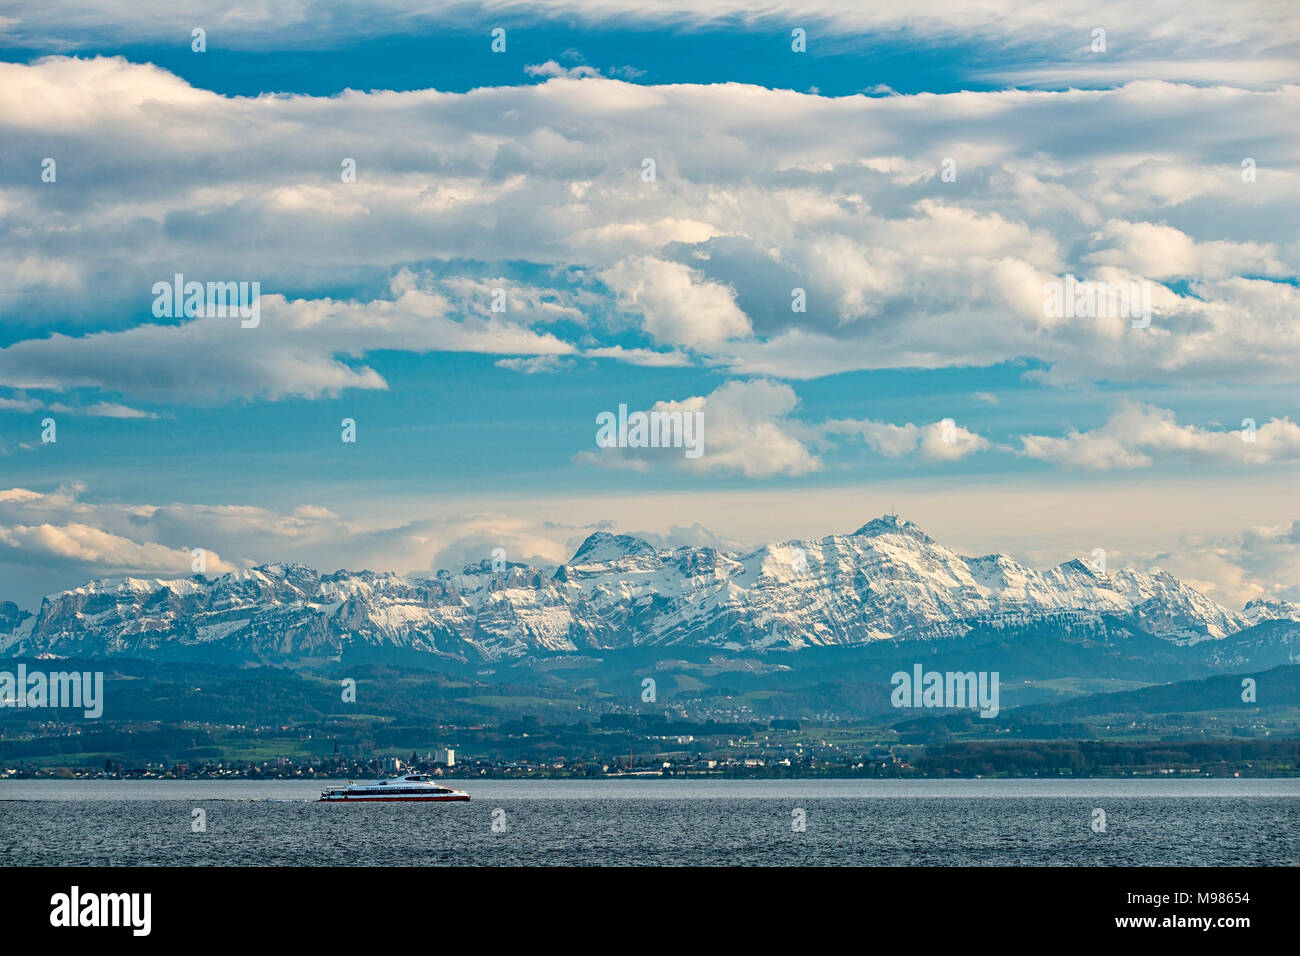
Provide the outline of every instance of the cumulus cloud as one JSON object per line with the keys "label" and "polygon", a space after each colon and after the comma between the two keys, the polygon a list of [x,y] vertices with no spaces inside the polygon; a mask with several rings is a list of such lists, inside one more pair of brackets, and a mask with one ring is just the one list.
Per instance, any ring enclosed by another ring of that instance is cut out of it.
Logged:
{"label": "cumulus cloud", "polygon": [[683,264],[645,257],[625,261],[602,273],[599,278],[617,294],[620,306],[643,313],[645,330],[659,342],[694,347],[715,345],[750,332],[749,320],[735,304],[733,290],[720,284],[702,280],[698,274]]}
{"label": "cumulus cloud", "polygon": [[1195,276],[1208,279],[1217,279],[1246,274],[1284,278],[1291,272],[1281,260],[1279,246],[1269,243],[1221,241],[1196,242],[1189,235],[1171,226],[1144,222],[1109,221],[1095,236],[1106,247],[1085,257],[1089,261],[1122,268],[1156,279]]}
{"label": "cumulus cloud", "polygon": [[[48,524],[0,526],[0,545],[20,551],[24,559],[38,562],[68,561],[99,569],[138,572],[169,572],[177,575],[189,569],[191,562],[191,551],[173,549],[151,542],[137,542],[79,522],[60,526]],[[220,570],[223,564],[214,552],[209,568]]]}
{"label": "cumulus cloud", "polygon": [[791,415],[799,400],[789,385],[762,380],[733,380],[706,395],[656,403],[647,411],[668,415],[692,416],[702,426],[694,435],[702,451],[696,456],[687,456],[685,447],[603,447],[595,451],[583,451],[574,457],[578,463],[648,472],[651,463],[686,469],[701,474],[740,474],[750,478],[766,478],[779,475],[798,476],[821,470],[823,463],[809,448],[807,442],[816,435]]}
{"label": "cumulus cloud", "polygon": [[650,411],[702,414],[704,452],[697,458],[688,458],[677,449],[613,447],[579,453],[574,459],[582,463],[647,472],[653,464],[711,474],[738,474],[757,479],[780,475],[799,476],[821,471],[825,466],[818,452],[847,437],[863,440],[875,453],[888,458],[911,456],[930,462],[955,461],[993,446],[987,439],[949,419],[918,425],[910,423],[900,425],[870,420],[833,420],[814,425],[794,416],[799,400],[791,386],[768,380],[732,380],[706,396],[656,403]]}
{"label": "cumulus cloud", "polygon": [[1112,414],[1105,424],[1095,429],[1081,431],[1075,430],[1062,437],[1027,435],[1021,437],[1021,455],[1075,467],[1101,470],[1145,468],[1168,460],[1231,462],[1262,464],[1300,459],[1300,426],[1286,418],[1272,419],[1258,426],[1231,430],[1212,430],[1178,423],[1173,411],[1135,402],[1127,402]]}
{"label": "cumulus cloud", "polygon": [[1289,524],[1251,528],[1234,535],[1189,537],[1176,549],[1151,555],[1149,561],[1162,567],[1196,587],[1212,599],[1226,606],[1241,609],[1247,602],[1276,600],[1300,602],[1300,520]]}
{"label": "cumulus cloud", "polygon": [[666,531],[659,532],[649,531],[634,531],[630,533],[659,547],[672,549],[684,547],[699,548],[712,548],[718,550],[739,550],[747,546],[742,542],[720,535],[698,522],[688,526],[671,525]]}
{"label": "cumulus cloud", "polygon": [[305,504],[290,515],[281,515],[265,509],[245,506],[139,505],[85,499],[83,487],[72,485],[46,493],[19,488],[0,491],[0,545],[11,550],[0,551],[0,564],[9,565],[9,574],[22,575],[21,567],[54,569],[65,578],[129,574],[160,574],[180,577],[191,573],[192,548],[205,550],[207,571],[218,572],[251,565],[251,557],[269,543],[311,540],[324,529],[338,528],[338,517],[327,509]]}
{"label": "cumulus cloud", "polygon": [[572,551],[552,530],[538,527],[534,521],[500,514],[475,514],[450,522],[441,529],[443,542],[434,554],[426,572],[444,569],[457,573],[467,567],[492,559],[498,548],[507,562],[547,568],[556,566],[568,558]]}
{"label": "cumulus cloud", "polygon": [[[748,477],[765,477],[773,475],[801,475],[820,470],[823,462],[808,449],[805,442],[809,436],[803,426],[789,417],[798,403],[794,390],[785,384],[757,380],[729,382],[715,390],[700,403],[707,425],[706,453],[697,462],[704,471],[738,471]],[[689,407],[691,403],[659,403],[656,408],[664,410]]]}
{"label": "cumulus cloud", "polygon": [[[597,77],[448,94],[431,90],[253,98],[216,96],[155,67],[113,59],[53,58],[29,65],[0,63],[0,130],[18,162],[38,167],[54,136],[96,191],[14,185],[2,193],[0,264],[20,294],[0,301],[18,327],[56,320],[62,335],[18,337],[0,356],[2,381],[106,387],[131,375],[89,368],[101,342],[110,361],[142,356],[141,388],[161,373],[167,394],[315,395],[383,385],[361,360],[368,348],[477,350],[515,358],[607,347],[632,324],[645,342],[620,342],[630,358],[668,347],[742,377],[803,378],[857,369],[971,366],[1034,358],[1042,381],[1293,381],[1300,359],[1299,245],[1281,224],[1300,217],[1300,86],[1264,92],[1140,81],[1116,90],[962,92],[948,95],[819,97],[736,84],[643,86]],[[204,279],[260,279],[271,327],[253,356],[210,322],[175,327],[136,325],[153,283],[178,271]],[[1152,327],[1138,330],[1117,319],[1066,320],[1043,315],[1044,284],[1068,273],[1096,281],[1142,280],[1153,284]],[[319,289],[344,270],[376,277],[434,260],[439,282],[393,291],[394,302],[342,303],[325,295],[275,299],[278,288]],[[497,314],[474,311],[479,291],[501,281],[500,262],[531,263],[534,309]],[[212,353],[229,388],[178,361],[163,370],[155,356]],[[320,156],[354,156],[367,143],[350,184]],[[349,310],[381,334],[374,346],[343,328]],[[76,331],[77,318],[122,338],[91,339]],[[1258,180],[1242,182],[1240,157],[1259,158]],[[59,261],[67,270],[22,272],[21,262]],[[218,143],[239,142],[243,162],[227,163]],[[640,180],[646,156],[657,160],[657,181]],[[554,320],[572,314],[583,344]],[[955,183],[938,175],[945,156],[955,161]],[[791,309],[796,287],[806,294],[806,312]]]}
{"label": "cumulus cloud", "polygon": [[990,442],[983,437],[959,425],[950,418],[919,426],[911,423],[899,425],[865,419],[831,421],[822,426],[822,434],[855,436],[862,439],[872,451],[885,457],[894,458],[915,454],[925,461],[956,461],[970,454],[990,447]]}
{"label": "cumulus cloud", "polygon": [[269,563],[303,562],[329,572],[340,568],[425,573],[435,566],[454,570],[491,556],[492,547],[504,547],[512,560],[558,561],[564,557],[564,536],[545,529],[537,520],[481,513],[437,518],[424,515],[396,521],[364,520],[315,504],[300,505],[289,512],[254,506],[222,504],[135,504],[91,498],[77,485],[43,493],[22,488],[0,489],[0,578],[6,585],[0,600],[18,600],[29,607],[45,593],[79,585],[90,579],[128,575],[171,578],[186,577],[192,573],[193,548],[203,548],[209,575]]}

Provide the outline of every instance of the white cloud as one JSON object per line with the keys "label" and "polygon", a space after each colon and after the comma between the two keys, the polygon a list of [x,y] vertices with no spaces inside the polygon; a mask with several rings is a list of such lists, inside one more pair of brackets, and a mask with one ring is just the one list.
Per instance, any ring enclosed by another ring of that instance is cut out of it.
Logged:
{"label": "white cloud", "polygon": [[[137,542],[79,522],[60,526],[48,524],[0,526],[0,544],[21,552],[22,560],[39,562],[51,560],[68,561],[94,568],[120,572],[166,572],[181,576],[189,570],[192,558],[190,550],[171,549],[152,542]],[[217,554],[212,553],[208,567],[215,571],[226,569]]]}
{"label": "white cloud", "polygon": [[1108,247],[1084,257],[1089,261],[1124,269],[1155,279],[1190,276],[1215,279],[1244,274],[1285,278],[1290,270],[1280,261],[1278,245],[1266,243],[1218,241],[1196,242],[1184,232],[1169,226],[1149,223],[1112,220],[1097,235],[1097,239]]}
{"label": "white cloud", "polygon": [[691,360],[685,353],[678,351],[663,352],[648,349],[630,348],[616,346],[586,349],[583,354],[588,357],[613,359],[634,365],[649,367],[681,367],[691,364]]}
{"label": "white cloud", "polygon": [[1072,431],[1062,438],[1029,434],[1021,437],[1021,455],[1077,467],[1102,470],[1143,468],[1169,460],[1236,462],[1255,464],[1300,460],[1300,426],[1286,418],[1272,419],[1260,425],[1251,433],[1246,429],[1212,430],[1179,424],[1172,411],[1136,402],[1123,404],[1101,427],[1084,431]]}
{"label": "white cloud", "polygon": [[[242,567],[279,560],[338,561],[337,566],[373,557],[373,537],[365,527],[345,521],[328,508],[303,504],[289,515],[251,506],[186,504],[144,505],[87,499],[82,488],[73,486],[48,493],[17,488],[0,492],[0,575],[9,585],[0,600],[22,598],[30,602],[34,595],[78,585],[89,579],[124,575],[182,577],[192,574],[193,548],[204,549],[207,573],[220,573]],[[401,551],[390,543],[385,559]]]}
{"label": "white cloud", "polygon": [[[97,387],[156,397],[313,396],[384,385],[363,360],[370,349],[469,350],[514,358],[602,349],[631,322],[652,342],[677,347],[669,354],[624,342],[628,360],[675,354],[743,376],[815,377],[853,369],[977,366],[1031,358],[1046,366],[1041,381],[1294,382],[1300,363],[1299,245],[1284,224],[1300,218],[1300,86],[1265,92],[1139,81],[1117,90],[963,92],[948,95],[819,97],[736,84],[641,86],[598,77],[449,94],[433,90],[251,98],[215,96],[155,67],[113,59],[0,64],[0,131],[18,163],[38,164],[53,136],[95,187],[95,195],[34,183],[0,190],[0,267],[19,294],[0,299],[9,322],[36,329],[56,315],[60,328],[109,326],[97,336],[13,335],[0,356],[0,383],[20,388]],[[151,284],[178,271],[204,278],[263,280],[264,329],[222,329],[210,322],[127,327],[149,305]],[[1152,327],[1134,330],[1124,321],[1045,319],[1042,285],[1069,272],[1084,280],[1129,277],[1153,283]],[[439,280],[393,285],[393,301],[339,302],[328,298],[278,299],[276,289],[328,287],[343,269],[384,276],[437,259]],[[558,287],[517,287],[491,263],[532,262]],[[511,311],[488,313],[483,292],[507,282]],[[357,158],[357,182],[345,183],[325,156]],[[583,329],[583,339],[537,326],[567,317]],[[1239,156],[1259,159],[1258,181],[1242,182]],[[956,183],[938,177],[943,157],[956,159]],[[646,155],[657,160],[657,182],[640,181]],[[793,288],[806,289],[807,312],[790,310]],[[19,264],[49,260],[68,268],[21,271]],[[225,162],[222,144],[239,142],[241,163]]]}
{"label": "white cloud", "polygon": [[1219,536],[1192,536],[1180,542],[1178,548],[1150,555],[1150,560],[1196,587],[1212,599],[1228,607],[1239,608],[1253,600],[1280,600],[1300,602],[1300,520],[1287,525],[1250,528],[1238,534]]}
{"label": "white cloud", "polygon": [[[797,476],[821,470],[823,463],[805,446],[807,435],[801,425],[789,417],[799,401],[789,385],[761,380],[728,382],[714,391],[701,402],[706,424],[706,453],[690,465],[708,472],[737,471],[751,478],[785,475]],[[658,411],[689,407],[689,403],[660,402],[655,406]]]}
{"label": "white cloud", "polygon": [[528,374],[548,373],[561,371],[572,367],[573,363],[553,355],[541,355],[528,358],[518,358],[502,359],[495,362],[496,366]]}
{"label": "white cloud", "polygon": [[660,401],[652,405],[651,412],[699,414],[703,423],[701,455],[687,458],[682,448],[631,448],[613,447],[581,452],[574,458],[578,463],[648,472],[651,462],[705,474],[741,474],[748,478],[766,478],[779,475],[798,476],[821,470],[823,462],[810,451],[805,441],[816,436],[800,422],[790,416],[799,401],[790,385],[762,380],[742,381],[734,379],[705,396],[695,396],[679,401]]}
{"label": "white cloud", "polygon": [[496,548],[504,551],[506,562],[545,567],[559,565],[573,553],[554,532],[521,518],[489,513],[470,515],[450,523],[441,530],[441,543],[424,572],[445,569],[455,572],[491,559]]}
{"label": "white cloud", "polygon": [[655,403],[652,411],[702,413],[704,426],[703,455],[691,460],[675,449],[604,448],[580,453],[574,459],[582,463],[647,472],[653,463],[710,474],[738,474],[757,479],[779,475],[800,476],[821,471],[825,465],[813,448],[830,447],[838,436],[861,438],[876,453],[892,459],[912,454],[925,461],[955,461],[992,446],[988,440],[948,419],[920,425],[899,425],[869,420],[837,420],[811,425],[793,416],[799,400],[791,386],[761,379],[729,381],[707,396]]}
{"label": "white cloud", "polygon": [[735,304],[733,290],[717,283],[702,280],[698,273],[681,264],[646,257],[622,262],[600,274],[601,280],[617,293],[620,306],[643,313],[645,329],[659,342],[696,347],[716,345],[751,332],[749,320]]}
{"label": "white cloud", "polygon": [[158,415],[121,404],[102,401],[83,406],[72,406],[60,402],[46,403],[45,401],[20,394],[13,397],[0,397],[0,410],[7,410],[24,412],[47,411],[58,414],[85,415],[92,417],[99,417],[129,419],[156,419]]}
{"label": "white cloud", "polygon": [[911,423],[899,425],[865,419],[861,420],[837,420],[825,423],[820,429],[824,435],[847,435],[859,437],[877,454],[890,458],[916,454],[922,459],[934,461],[955,461],[975,452],[989,448],[991,443],[981,436],[959,425],[950,418],[919,426]]}
{"label": "white cloud", "polygon": [[554,60],[549,60],[543,63],[527,65],[524,68],[525,73],[533,77],[553,78],[557,77],[577,79],[595,77],[602,75],[599,69],[585,65],[579,65],[572,67],[566,67],[562,66]]}
{"label": "white cloud", "polygon": [[458,571],[465,564],[491,557],[492,548],[503,547],[509,560],[553,564],[567,557],[565,535],[542,519],[468,510],[451,517],[410,516],[364,521],[316,504],[302,505],[287,513],[254,506],[191,504],[152,505],[88,499],[81,488],[71,487],[45,493],[19,488],[0,490],[0,578],[6,585],[0,600],[18,600],[30,608],[42,594],[77,586],[91,579],[128,575],[178,578],[192,575],[193,547],[206,551],[206,573],[213,574],[268,563],[304,562],[326,572],[341,568],[420,573],[442,567]]}
{"label": "white cloud", "polygon": [[[59,335],[20,342],[0,350],[0,384],[22,389],[58,389],[92,387],[179,402],[250,397],[320,396],[336,394],[345,388],[386,389],[386,383],[371,367],[345,362],[340,356],[358,358],[371,350],[389,348],[418,352],[439,350],[555,356],[574,352],[574,347],[547,333],[538,333],[505,317],[490,316],[486,292],[477,304],[451,301],[444,293],[411,288],[391,300],[344,302],[327,299],[287,301],[277,294],[261,297],[261,322],[256,328],[243,328],[238,319],[194,318],[177,325],[142,325],[123,331],[105,331],[77,337]],[[134,418],[143,415],[124,406],[101,403],[84,410],[88,413]]]}
{"label": "white cloud", "polygon": [[40,409],[44,407],[44,403],[38,399],[30,398],[8,397],[0,397],[0,409],[24,412],[28,412]]}

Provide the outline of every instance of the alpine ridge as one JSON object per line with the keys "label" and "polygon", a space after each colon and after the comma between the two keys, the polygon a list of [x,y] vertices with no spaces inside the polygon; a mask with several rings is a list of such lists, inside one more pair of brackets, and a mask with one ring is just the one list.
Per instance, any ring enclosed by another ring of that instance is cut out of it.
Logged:
{"label": "alpine ridge", "polygon": [[[1077,559],[1040,572],[1003,555],[964,556],[935,541],[911,522],[886,514],[847,534],[775,543],[742,554],[703,547],[659,548],[637,537],[599,532],[588,536],[569,561],[552,570],[511,563],[495,572],[491,561],[424,577],[367,571],[323,573],[302,565],[273,564],[211,577],[100,580],[46,598],[35,616],[0,602],[0,656],[116,657],[296,664],[330,660],[357,649],[394,650],[469,664],[642,647],[693,647],[752,652],[796,651],[804,647],[947,639],[977,628],[1013,629],[1038,623],[1084,633],[1119,623],[1179,646],[1213,642],[1277,621],[1300,622],[1300,607],[1283,601],[1254,602],[1242,612],[1226,609],[1164,571],[1113,570],[1106,574]],[[1243,658],[1239,649],[1221,654],[1225,661]]]}

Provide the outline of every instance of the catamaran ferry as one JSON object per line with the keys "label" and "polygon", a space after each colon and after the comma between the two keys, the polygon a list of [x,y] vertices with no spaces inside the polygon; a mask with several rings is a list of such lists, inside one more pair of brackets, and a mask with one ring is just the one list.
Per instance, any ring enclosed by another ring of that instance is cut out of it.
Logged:
{"label": "catamaran ferry", "polygon": [[389,802],[412,801],[430,802],[465,801],[471,799],[467,793],[442,786],[426,774],[413,774],[403,777],[391,778],[372,784],[355,785],[350,781],[346,787],[338,787],[322,790],[319,802]]}

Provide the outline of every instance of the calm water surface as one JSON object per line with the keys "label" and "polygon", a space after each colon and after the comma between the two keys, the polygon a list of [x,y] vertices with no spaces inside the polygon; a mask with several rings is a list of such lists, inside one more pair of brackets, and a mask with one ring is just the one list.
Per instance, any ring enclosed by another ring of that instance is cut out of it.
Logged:
{"label": "calm water surface", "polygon": [[[0,781],[0,865],[590,865],[1300,865],[1300,780],[1201,780],[736,781],[712,780],[452,781],[473,796],[469,803],[364,806],[315,803],[325,781]],[[193,809],[206,814],[206,832],[192,831]],[[1105,812],[1105,832],[1093,831],[1096,808]]]}

